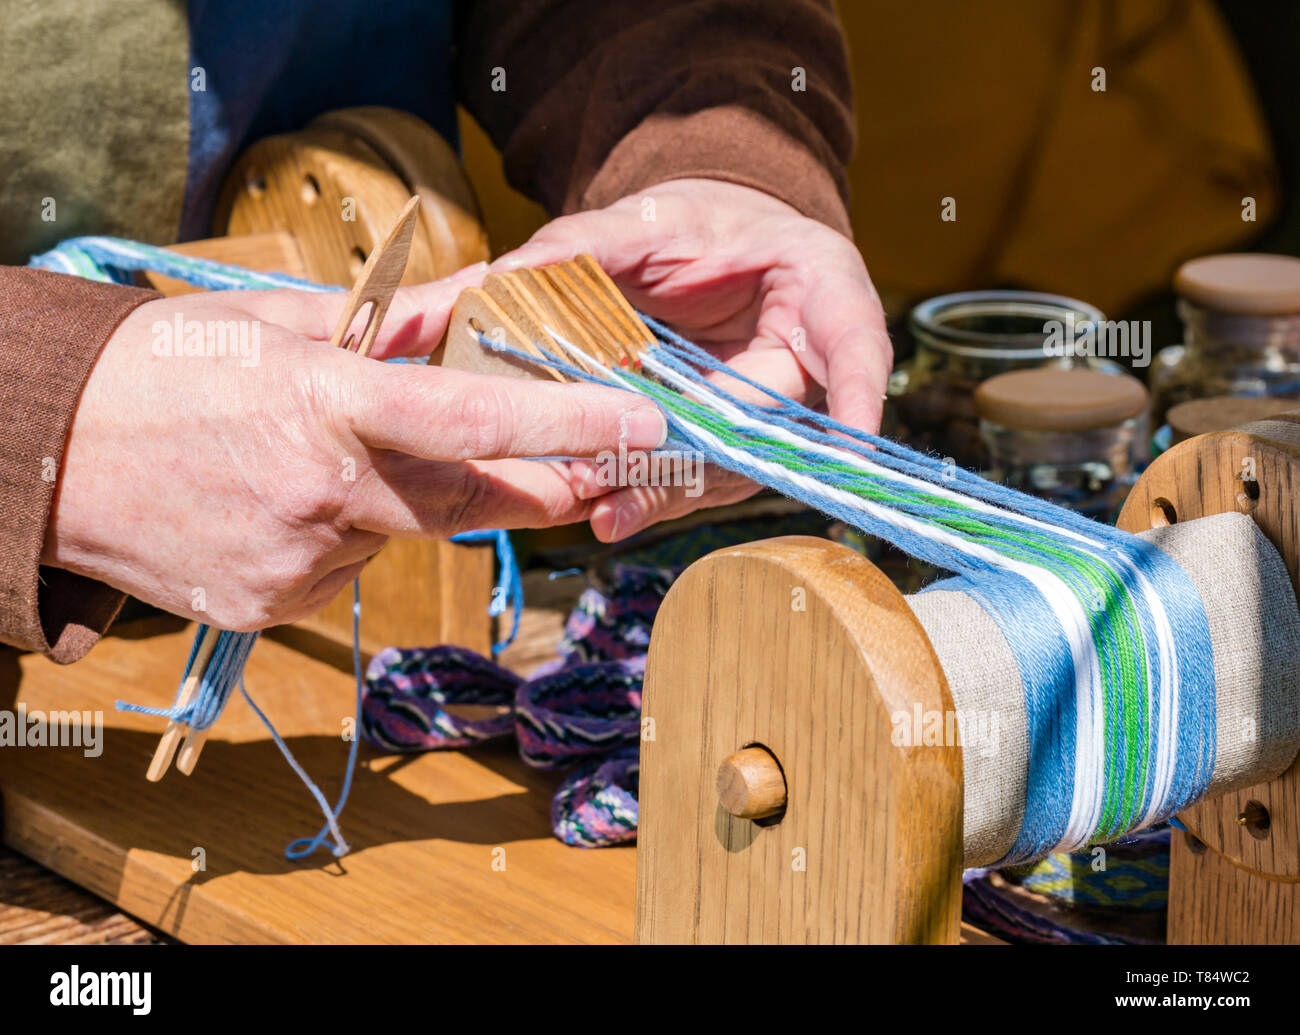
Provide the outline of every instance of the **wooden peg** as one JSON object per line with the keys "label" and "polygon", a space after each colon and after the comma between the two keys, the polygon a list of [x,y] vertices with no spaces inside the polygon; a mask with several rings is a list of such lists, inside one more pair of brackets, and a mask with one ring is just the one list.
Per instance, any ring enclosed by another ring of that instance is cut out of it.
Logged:
{"label": "wooden peg", "polygon": [[[219,630],[212,626],[208,626],[200,643],[193,663],[182,687],[178,702],[182,707],[192,702],[198,691],[202,675],[211,658],[219,636]],[[149,781],[158,782],[170,766],[175,755],[182,731],[186,729],[186,724],[176,719],[171,719],[161,737],[146,775]]]}
{"label": "wooden peg", "polygon": [[717,784],[719,799],[724,809],[732,815],[744,819],[756,820],[770,817],[783,811],[786,807],[787,791],[784,775],[776,758],[766,749],[758,744],[739,750],[722,761],[717,774]]}

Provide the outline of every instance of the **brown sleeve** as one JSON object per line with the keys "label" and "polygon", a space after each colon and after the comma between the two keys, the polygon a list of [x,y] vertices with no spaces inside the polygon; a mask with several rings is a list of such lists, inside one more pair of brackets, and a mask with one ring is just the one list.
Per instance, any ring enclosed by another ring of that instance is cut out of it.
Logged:
{"label": "brown sleeve", "polygon": [[24,268],[0,267],[0,642],[43,653],[60,663],[73,662],[87,653],[118,612],[125,594],[82,576],[39,564],[66,441],[80,396],[101,348],[124,317],[140,303],[159,296],[154,292],[84,280],[77,277]]}
{"label": "brown sleeve", "polygon": [[[846,167],[855,138],[846,46],[830,0],[603,0],[598,4],[549,0],[475,0],[457,8],[457,82],[461,100],[503,152],[508,180],[556,214],[598,207],[667,179],[704,176],[759,188],[848,234]],[[803,70],[803,90],[799,89],[797,68]]]}

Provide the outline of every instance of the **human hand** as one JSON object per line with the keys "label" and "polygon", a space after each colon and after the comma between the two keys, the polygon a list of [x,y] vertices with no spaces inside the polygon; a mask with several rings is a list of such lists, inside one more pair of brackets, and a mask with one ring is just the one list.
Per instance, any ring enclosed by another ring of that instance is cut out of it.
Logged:
{"label": "human hand", "polygon": [[[429,354],[439,341],[457,293],[483,277],[481,266],[440,282],[399,290],[369,359],[327,345],[347,296],[286,291],[201,293],[147,302],[131,312],[103,347],[73,418],[41,561],[100,580],[166,610],[241,632],[292,621],[320,609],[355,576],[390,535],[443,537],[476,527],[539,527],[587,519],[594,504],[574,495],[564,465],[512,458],[553,455],[593,456],[604,449],[651,449],[664,442],[665,424],[657,408],[614,389],[588,385],[542,384],[407,364],[375,362],[388,356]],[[160,356],[179,319],[243,336],[244,355]]]}
{"label": "human hand", "polygon": [[[893,356],[880,303],[857,248],[847,238],[762,191],[707,179],[683,179],[662,183],[603,209],[562,217],[541,228],[528,243],[498,260],[494,268],[543,265],[590,252],[638,308],[655,316],[760,384],[813,406],[825,399],[832,418],[874,433]],[[591,516],[593,531],[604,541],[618,540],[655,522],[684,514],[698,507],[733,502],[758,490],[752,483],[728,472],[709,468],[704,495],[692,496],[682,487],[607,488],[599,485],[592,464],[572,464],[576,494],[600,499]],[[732,379],[726,389],[755,401],[769,401]]]}

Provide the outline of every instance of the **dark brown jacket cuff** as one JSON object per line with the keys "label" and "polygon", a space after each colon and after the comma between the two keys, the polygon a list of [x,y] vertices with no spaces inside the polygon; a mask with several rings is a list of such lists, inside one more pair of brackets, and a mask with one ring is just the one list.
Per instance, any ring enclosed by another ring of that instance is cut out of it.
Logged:
{"label": "dark brown jacket cuff", "polygon": [[597,5],[554,0],[461,0],[457,7],[457,81],[461,100],[502,151],[508,180],[556,214],[604,206],[622,196],[677,177],[706,177],[757,187],[841,231],[848,231],[846,167],[855,133],[847,51],[831,0],[655,0],[603,0]]}
{"label": "dark brown jacket cuff", "polygon": [[755,188],[779,198],[810,218],[815,219],[851,237],[850,219],[838,188],[827,167],[796,139],[758,113],[742,106],[727,106],[681,115],[653,114],[618,143],[572,209],[602,208],[621,198],[668,180],[697,177],[724,181]]}
{"label": "dark brown jacket cuff", "polygon": [[41,565],[40,558],[65,447],[79,398],[103,345],[127,314],[157,293],[26,268],[0,267],[0,641],[44,654],[60,663],[71,663],[86,654],[115,617],[126,596],[86,577]]}

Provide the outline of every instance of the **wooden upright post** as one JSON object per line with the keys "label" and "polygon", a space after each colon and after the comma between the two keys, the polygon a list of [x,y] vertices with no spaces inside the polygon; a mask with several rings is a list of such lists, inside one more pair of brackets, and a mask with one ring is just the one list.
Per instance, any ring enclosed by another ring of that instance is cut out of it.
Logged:
{"label": "wooden upright post", "polygon": [[[1276,780],[1198,802],[1179,816],[1194,836],[1175,831],[1172,841],[1168,940],[1172,943],[1256,944],[1300,943],[1300,764],[1294,764]],[[1132,532],[1232,510],[1250,515],[1281,555],[1294,587],[1300,595],[1300,412],[1292,412],[1227,431],[1198,436],[1179,443],[1152,463],[1128,499],[1119,519],[1120,527]]]}
{"label": "wooden upright post", "polygon": [[[636,932],[641,943],[956,943],[959,934],[962,860],[962,773],[960,747],[896,746],[890,717],[899,711],[952,709],[945,678],[930,642],[898,590],[870,562],[847,548],[820,539],[789,537],[725,549],[695,564],[677,580],[658,614],[649,653],[643,702]],[[759,746],[769,755],[785,785],[784,810],[777,775],[763,756],[737,750]]]}

